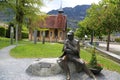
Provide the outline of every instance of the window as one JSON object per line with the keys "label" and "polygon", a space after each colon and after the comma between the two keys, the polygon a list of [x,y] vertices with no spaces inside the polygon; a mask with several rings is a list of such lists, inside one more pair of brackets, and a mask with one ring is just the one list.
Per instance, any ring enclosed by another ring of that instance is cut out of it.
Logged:
{"label": "window", "polygon": [[62,32],[60,32],[60,37],[62,37]]}
{"label": "window", "polygon": [[49,37],[49,31],[45,31],[45,37]]}
{"label": "window", "polygon": [[37,31],[37,37],[41,36],[40,35],[40,31]]}
{"label": "window", "polygon": [[52,37],[52,32],[50,32],[50,37]]}

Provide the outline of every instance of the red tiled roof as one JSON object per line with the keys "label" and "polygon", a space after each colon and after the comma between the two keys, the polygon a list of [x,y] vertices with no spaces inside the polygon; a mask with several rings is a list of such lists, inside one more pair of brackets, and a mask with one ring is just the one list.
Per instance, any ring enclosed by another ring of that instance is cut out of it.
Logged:
{"label": "red tiled roof", "polygon": [[40,27],[43,28],[64,28],[65,30],[66,24],[66,16],[61,14],[57,14],[59,15],[49,15],[46,19],[44,23],[42,23],[44,22],[40,23]]}

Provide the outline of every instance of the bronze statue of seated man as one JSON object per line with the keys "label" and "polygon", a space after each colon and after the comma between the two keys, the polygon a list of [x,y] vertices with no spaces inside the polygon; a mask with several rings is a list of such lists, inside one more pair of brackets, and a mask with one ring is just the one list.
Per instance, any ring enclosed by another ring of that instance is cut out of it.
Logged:
{"label": "bronze statue of seated man", "polygon": [[92,73],[87,67],[85,63],[82,59],[81,60],[79,55],[80,51],[80,47],[79,40],[75,39],[74,38],[74,32],[73,31],[69,31],[67,34],[67,39],[65,41],[64,46],[62,52],[63,50],[63,54],[58,58],[60,58],[60,62],[59,63],[60,67],[64,70],[67,76],[66,80],[70,80],[70,71],[68,66],[68,62],[70,61],[74,63],[76,67],[76,71],[79,72],[81,69],[82,68],[90,77],[95,78],[95,77]]}

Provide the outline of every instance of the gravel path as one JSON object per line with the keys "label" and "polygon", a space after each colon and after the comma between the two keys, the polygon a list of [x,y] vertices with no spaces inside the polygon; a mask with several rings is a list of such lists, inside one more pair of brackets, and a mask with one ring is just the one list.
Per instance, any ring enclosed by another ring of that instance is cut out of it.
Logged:
{"label": "gravel path", "polygon": [[[15,47],[13,44],[13,46],[9,46],[0,50],[0,80],[65,80],[65,75],[63,74],[61,74],[53,76],[45,77],[31,76],[27,74],[26,73],[25,71],[30,64],[35,60],[37,59],[15,59],[10,56],[9,55],[10,48],[11,49]],[[120,80],[120,74],[116,72],[107,70],[102,70],[101,74],[100,74],[96,76],[97,80]],[[72,79],[70,80],[93,80],[87,76],[84,72],[80,72],[82,73],[78,73],[72,74]]]}

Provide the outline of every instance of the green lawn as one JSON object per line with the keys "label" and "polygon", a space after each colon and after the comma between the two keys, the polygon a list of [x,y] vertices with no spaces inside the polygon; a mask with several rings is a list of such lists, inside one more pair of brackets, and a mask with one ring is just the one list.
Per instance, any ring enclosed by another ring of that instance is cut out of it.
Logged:
{"label": "green lawn", "polygon": [[0,49],[10,45],[10,40],[11,39],[7,38],[0,37]]}
{"label": "green lawn", "polygon": [[46,44],[39,43],[35,44],[31,43],[28,44],[27,42],[24,46],[24,44],[16,47],[17,48],[12,49],[11,51],[11,55],[15,57],[16,58],[35,58],[50,57],[57,57],[61,55],[62,53],[62,49],[63,45],[56,43],[52,43],[48,44],[50,43],[44,43]]}
{"label": "green lawn", "polygon": [[[10,53],[11,55],[12,56],[16,58],[38,58],[53,57],[58,57],[62,54],[61,50],[62,51],[63,44],[55,43],[44,43],[46,44],[39,43],[35,44],[31,43],[25,43],[27,44],[17,46],[16,48],[12,49]],[[120,65],[113,61],[109,59],[103,57],[98,54],[97,55],[97,59],[100,64],[103,65],[104,68],[107,69],[119,72],[120,74]],[[91,57],[91,52],[90,50],[82,49],[81,50],[81,54],[80,54],[82,59],[83,59],[88,62],[90,61]]]}

